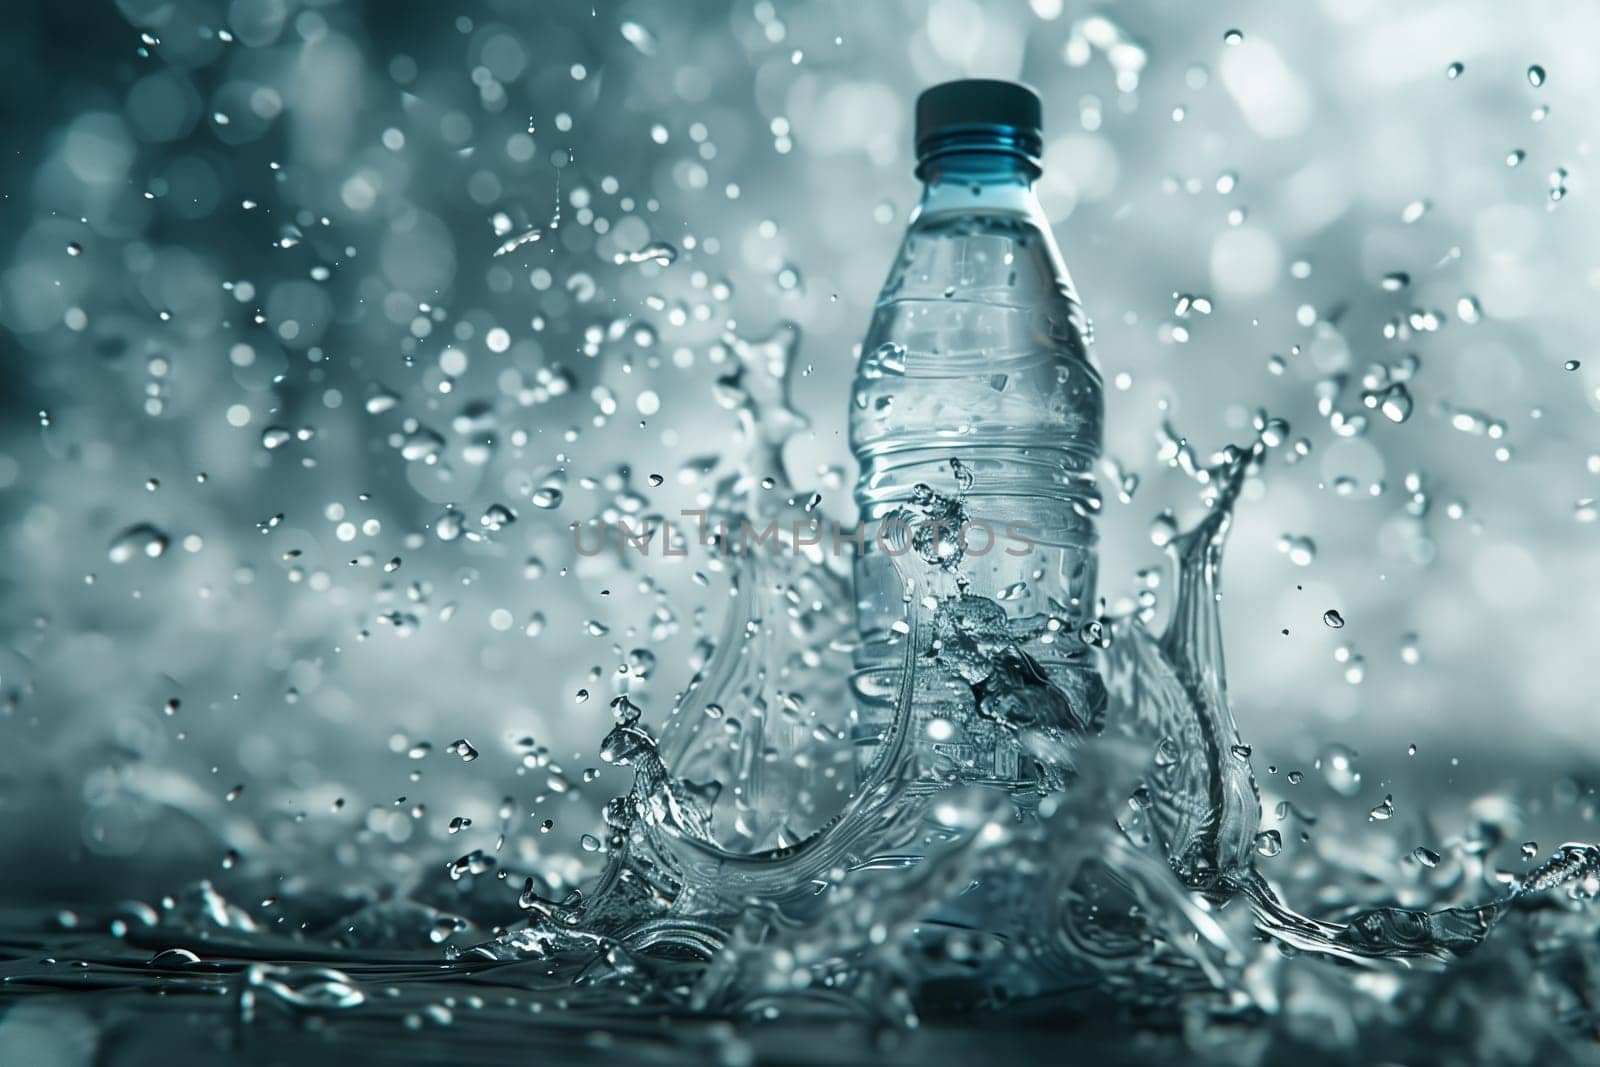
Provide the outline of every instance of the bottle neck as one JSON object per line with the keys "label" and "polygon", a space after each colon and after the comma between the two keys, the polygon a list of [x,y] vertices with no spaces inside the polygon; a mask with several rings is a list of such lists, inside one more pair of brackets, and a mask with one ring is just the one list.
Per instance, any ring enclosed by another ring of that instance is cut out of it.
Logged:
{"label": "bottle neck", "polygon": [[925,184],[916,216],[954,211],[1012,212],[1042,219],[1042,214],[1033,184],[1041,173],[1034,159],[1000,147],[965,147],[956,151],[945,151],[919,161],[917,172]]}

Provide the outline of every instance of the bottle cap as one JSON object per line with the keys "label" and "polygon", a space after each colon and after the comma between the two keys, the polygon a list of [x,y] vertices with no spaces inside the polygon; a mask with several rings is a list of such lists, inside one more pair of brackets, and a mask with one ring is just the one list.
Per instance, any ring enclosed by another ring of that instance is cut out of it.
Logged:
{"label": "bottle cap", "polygon": [[1042,103],[1036,92],[1027,86],[1014,82],[986,79],[965,79],[940,84],[925,90],[917,99],[915,141],[918,160],[924,160],[948,146],[989,143],[1036,159],[1042,150]]}

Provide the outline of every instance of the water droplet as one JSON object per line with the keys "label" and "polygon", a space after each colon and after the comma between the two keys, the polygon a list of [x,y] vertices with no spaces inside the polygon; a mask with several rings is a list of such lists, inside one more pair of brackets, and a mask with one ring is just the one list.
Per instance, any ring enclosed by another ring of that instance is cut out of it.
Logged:
{"label": "water droplet", "polygon": [[72,241],[67,244],[66,250],[70,256],[77,256],[81,254],[82,250],[82,245],[76,241]]}
{"label": "water droplet", "polygon": [[1384,275],[1380,281],[1380,285],[1383,290],[1391,292],[1396,292],[1404,289],[1410,285],[1411,279],[1408,273],[1401,271],[1396,271]]}
{"label": "water droplet", "polygon": [[1420,199],[1408,203],[1402,211],[1401,216],[1403,222],[1407,224],[1415,223],[1425,216],[1432,207],[1431,201]]}
{"label": "water droplet", "polygon": [[1563,199],[1568,191],[1565,183],[1569,173],[1563,166],[1551,172],[1548,177],[1549,185],[1549,197],[1552,202],[1557,202]]}
{"label": "water droplet", "polygon": [[154,559],[162,557],[170,546],[170,538],[165,532],[148,523],[140,523],[124,528],[112,541],[107,554],[112,563],[123,564],[139,557]]}
{"label": "water droplet", "polygon": [[444,439],[436,432],[425,427],[418,427],[402,439],[401,450],[402,458],[408,461],[420,461],[431,464],[437,461],[445,446]]}
{"label": "water droplet", "polygon": [[531,501],[534,506],[546,510],[550,510],[559,507],[563,499],[563,494],[559,489],[552,487],[544,487],[533,494]]}
{"label": "water droplet", "polygon": [[435,520],[434,527],[435,534],[440,541],[448,542],[453,541],[460,537],[464,529],[465,515],[454,507],[449,507]]}
{"label": "water droplet", "polygon": [[1171,543],[1178,533],[1178,525],[1175,517],[1169,512],[1164,512],[1153,519],[1149,527],[1151,543],[1157,547],[1163,547]]}
{"label": "water droplet", "polygon": [[1458,61],[1450,63],[1446,69],[1446,74],[1449,79],[1457,79],[1464,71],[1464,64]]}
{"label": "water droplet", "polygon": [[274,450],[286,444],[294,438],[291,432],[285,428],[278,426],[272,426],[265,429],[261,436],[261,443],[267,450]]}
{"label": "water droplet", "polygon": [[1273,828],[1256,834],[1255,839],[1255,847],[1258,854],[1268,858],[1276,856],[1282,852],[1283,844],[1281,833]]}
{"label": "water droplet", "polygon": [[902,345],[891,341],[883,343],[867,356],[866,365],[862,370],[863,378],[877,378],[887,376],[903,376],[906,372],[906,348]]}
{"label": "water droplet", "polygon": [[679,257],[678,249],[670,243],[657,241],[646,244],[634,252],[619,252],[613,257],[616,264],[635,264],[652,263],[661,267],[669,266]]}
{"label": "water droplet", "polygon": [[1311,565],[1316,559],[1317,546],[1309,536],[1299,536],[1284,534],[1279,539],[1278,550],[1288,555],[1291,562],[1297,566],[1304,567]]}
{"label": "water droplet", "polygon": [[1508,153],[1505,159],[1506,166],[1513,168],[1523,162],[1526,157],[1526,152],[1521,149],[1514,149]]}
{"label": "water droplet", "polygon": [[449,834],[456,834],[468,828],[472,825],[472,820],[467,817],[458,816],[452,818],[449,823],[447,829]]}
{"label": "water droplet", "polygon": [[1376,821],[1387,821],[1392,818],[1395,812],[1392,795],[1386,795],[1382,801],[1370,810],[1369,817]]}
{"label": "water droplet", "polygon": [[498,532],[516,521],[516,513],[506,505],[494,503],[487,507],[480,519],[480,525],[492,532]]}
{"label": "water droplet", "polygon": [[1225,45],[1234,46],[1243,42],[1244,38],[1244,34],[1239,29],[1229,29],[1224,34],[1223,38]]}
{"label": "water droplet", "polygon": [[1437,867],[1442,858],[1440,853],[1426,847],[1419,846],[1412,851],[1411,855],[1421,866],[1431,869]]}
{"label": "water droplet", "polygon": [[1355,768],[1356,752],[1344,746],[1336,744],[1329,747],[1320,760],[1322,773],[1325,781],[1335,792],[1347,797],[1355,795],[1359,790],[1362,774]]}
{"label": "water droplet", "polygon": [[637,49],[640,53],[648,56],[655,54],[657,47],[657,40],[651,32],[639,23],[630,20],[622,22],[619,27],[622,37]]}
{"label": "water droplet", "polygon": [[1332,629],[1339,629],[1344,627],[1345,621],[1342,616],[1337,610],[1329,609],[1323,614],[1322,619],[1326,626]]}
{"label": "water droplet", "polygon": [[1527,70],[1527,77],[1530,84],[1535,87],[1541,87],[1546,82],[1546,71],[1541,65],[1535,64],[1529,66]]}
{"label": "water droplet", "polygon": [[451,743],[448,750],[460,757],[463,762],[469,763],[479,758],[479,752],[463,737]]}
{"label": "water droplet", "polygon": [[1378,406],[1383,415],[1392,422],[1398,424],[1406,422],[1414,411],[1414,401],[1406,385],[1400,381],[1388,386],[1378,397]]}
{"label": "water droplet", "polygon": [[533,227],[506,239],[492,252],[495,257],[503,256],[515,251],[525,245],[541,241],[546,231],[543,227]]}

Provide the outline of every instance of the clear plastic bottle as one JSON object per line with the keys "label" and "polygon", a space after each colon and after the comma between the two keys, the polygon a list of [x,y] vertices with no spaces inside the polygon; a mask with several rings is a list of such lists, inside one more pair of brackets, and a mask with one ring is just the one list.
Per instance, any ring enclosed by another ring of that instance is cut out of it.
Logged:
{"label": "clear plastic bottle", "polygon": [[917,754],[923,780],[934,786],[954,781],[981,782],[1009,789],[1019,797],[1039,791],[1040,769],[1024,751],[1017,727],[1043,724],[1067,733],[1092,726],[1104,705],[1104,689],[1080,630],[1094,618],[1098,497],[1093,472],[1102,447],[1102,382],[1089,351],[1089,327],[1032,185],[1041,173],[1041,104],[1032,90],[1010,82],[967,80],[932,87],[917,100],[917,174],[925,189],[874,310],[853,385],[850,438],[861,471],[855,494],[867,536],[856,562],[855,585],[861,635],[854,680],[858,703],[853,733],[859,770],[868,764],[890,719],[904,650],[896,647],[908,609],[899,573],[873,528],[921,500],[959,500],[966,524],[961,565],[916,592],[978,605],[1001,628],[1052,699],[1024,712],[1064,722],[1011,723],[981,709],[959,686],[918,694]]}

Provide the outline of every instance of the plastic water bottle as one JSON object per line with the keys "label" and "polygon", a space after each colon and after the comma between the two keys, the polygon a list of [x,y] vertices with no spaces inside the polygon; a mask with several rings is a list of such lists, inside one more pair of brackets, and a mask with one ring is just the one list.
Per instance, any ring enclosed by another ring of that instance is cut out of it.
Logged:
{"label": "plastic water bottle", "polygon": [[1008,700],[997,705],[1034,722],[1005,721],[953,684],[929,695],[920,684],[914,736],[922,779],[931,789],[953,782],[979,782],[1009,789],[1020,799],[1041,791],[1041,769],[1020,743],[1023,729],[1042,726],[1066,732],[1092,727],[1104,705],[1104,691],[1081,629],[1095,617],[1097,492],[1093,472],[1102,445],[1103,387],[1089,350],[1089,327],[1033,187],[1041,173],[1042,105],[1033,90],[1007,81],[965,80],[934,86],[919,97],[916,112],[917,173],[925,188],[872,315],[853,386],[849,437],[861,470],[855,496],[868,534],[857,557],[855,582],[861,641],[854,678],[858,706],[852,730],[858,774],[865,770],[892,716],[904,652],[900,642],[908,609],[900,576],[884,542],[869,531],[920,501],[960,499],[967,524],[960,567],[913,592],[982,609],[960,624],[980,631],[997,625],[1014,647],[1018,688],[1051,694],[1046,701]]}

